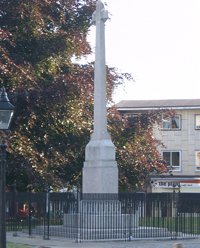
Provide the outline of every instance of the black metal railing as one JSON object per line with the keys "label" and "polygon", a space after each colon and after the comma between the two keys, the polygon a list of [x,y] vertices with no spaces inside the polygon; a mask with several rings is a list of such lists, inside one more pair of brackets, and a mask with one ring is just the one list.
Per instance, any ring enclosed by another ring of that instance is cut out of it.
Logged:
{"label": "black metal railing", "polygon": [[108,194],[94,194],[68,193],[35,193],[27,192],[23,193],[14,191],[16,192],[6,192],[6,219],[7,231],[12,231],[15,236],[19,232],[27,232],[29,236],[36,235],[42,235],[44,239],[48,239],[53,236],[73,239],[77,241],[86,240],[115,240],[119,239],[124,240],[131,240],[145,238],[161,238],[166,237],[174,239],[185,237],[199,237],[200,233],[200,194],[194,193],[130,193]]}

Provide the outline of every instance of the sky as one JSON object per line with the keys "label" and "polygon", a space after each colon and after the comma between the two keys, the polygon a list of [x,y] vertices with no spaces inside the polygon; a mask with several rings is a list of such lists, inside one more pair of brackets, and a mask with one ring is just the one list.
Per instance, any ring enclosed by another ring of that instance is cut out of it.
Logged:
{"label": "sky", "polygon": [[[116,90],[113,97],[115,102],[123,100],[168,99],[191,99],[200,98],[200,0],[102,0],[109,13],[110,19],[106,21],[105,26],[106,56],[106,64],[111,67],[116,67],[119,72],[127,72],[132,74],[134,81],[127,82]],[[93,50],[95,49],[95,26],[90,28],[88,39]]]}

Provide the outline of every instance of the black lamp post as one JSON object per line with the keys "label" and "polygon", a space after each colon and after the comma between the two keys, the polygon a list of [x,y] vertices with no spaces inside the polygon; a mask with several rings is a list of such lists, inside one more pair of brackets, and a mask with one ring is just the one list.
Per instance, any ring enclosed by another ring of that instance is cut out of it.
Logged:
{"label": "black lamp post", "polygon": [[[0,247],[2,248],[6,248],[6,220],[5,203],[6,203],[5,199],[5,195],[6,167],[6,150],[7,146],[4,140],[2,140],[0,146],[0,157],[1,161],[0,170]],[[14,111],[14,107],[10,102],[7,96],[7,94],[4,87],[3,87],[0,93],[0,130],[8,130]]]}

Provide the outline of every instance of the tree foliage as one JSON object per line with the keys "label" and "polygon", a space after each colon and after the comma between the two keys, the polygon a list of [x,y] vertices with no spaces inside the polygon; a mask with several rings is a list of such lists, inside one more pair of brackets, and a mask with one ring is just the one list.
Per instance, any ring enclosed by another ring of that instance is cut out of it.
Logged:
{"label": "tree foliage", "polygon": [[[85,134],[89,133],[91,126],[91,118],[84,113],[84,109],[91,108],[92,94],[92,64],[82,65],[72,63],[72,58],[86,55],[90,53],[90,48],[86,40],[86,33],[94,7],[94,1],[57,1],[51,0],[45,1],[29,0],[1,1],[0,23],[1,37],[1,77],[5,87],[10,91],[10,98],[16,106],[16,111],[10,138],[10,165],[8,169],[8,182],[12,182],[15,176],[18,180],[18,184],[24,187],[29,184],[36,188],[44,187],[46,183],[59,188],[66,182],[71,183],[77,176],[77,170],[80,174],[80,160],[83,156],[83,149],[78,151],[78,147],[86,143],[87,139]],[[88,106],[84,102],[85,96],[88,100]]]}
{"label": "tree foliage", "polygon": [[[93,101],[93,88],[94,68],[93,63],[81,64],[76,62],[76,58],[80,58],[91,53],[91,49],[86,38],[92,14],[94,10],[96,1],[92,0],[43,0],[0,0],[0,78],[9,94],[9,98],[16,107],[15,114],[9,138],[7,181],[8,185],[12,185],[15,179],[19,188],[24,191],[29,185],[36,190],[44,189],[47,185],[51,185],[54,189],[74,185],[81,186],[81,174],[84,158],[85,147],[92,131]],[[144,180],[145,175],[148,171],[149,162],[144,164],[144,160],[150,158],[153,162],[153,155],[157,161],[156,144],[148,129],[142,128],[129,136],[130,130],[128,122],[122,119],[116,111],[109,109],[109,128],[117,148],[117,154],[120,171],[120,182],[124,188],[126,184],[131,188]],[[112,93],[114,88],[126,78],[130,79],[130,74],[119,74],[115,68],[107,68],[107,91],[108,99],[112,102]],[[151,154],[144,159],[147,150]],[[153,166],[160,170],[159,164]]]}
{"label": "tree foliage", "polygon": [[[111,125],[112,127],[111,132],[113,133],[112,136],[117,149],[117,159],[119,170],[119,176],[120,190],[125,191],[146,190],[151,174],[160,174],[168,171],[167,170],[166,163],[162,160],[161,156],[158,150],[158,147],[164,147],[163,143],[159,140],[154,137],[153,133],[154,125],[160,125],[162,117],[162,111],[149,111],[137,114],[137,117],[131,117],[124,115],[122,115],[113,108],[113,117]],[[167,115],[173,114],[169,111],[165,111]]]}

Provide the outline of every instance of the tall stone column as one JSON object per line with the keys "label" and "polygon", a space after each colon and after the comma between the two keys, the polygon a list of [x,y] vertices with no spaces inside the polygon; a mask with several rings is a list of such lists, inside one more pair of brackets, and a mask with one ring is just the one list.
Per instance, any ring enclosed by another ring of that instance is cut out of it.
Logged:
{"label": "tall stone column", "polygon": [[94,120],[93,133],[89,142],[86,147],[85,154],[85,160],[83,170],[83,183],[82,185],[83,193],[118,193],[118,172],[117,163],[115,157],[115,147],[111,140],[110,136],[107,130],[107,113],[106,86],[106,76],[105,53],[105,23],[108,18],[108,13],[105,9],[103,3],[99,0],[98,0],[96,6],[96,10],[93,14],[93,18],[92,22],[96,25],[96,42],[95,55],[94,98]]}

